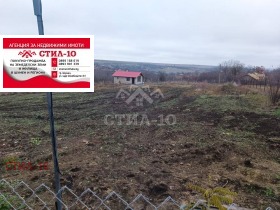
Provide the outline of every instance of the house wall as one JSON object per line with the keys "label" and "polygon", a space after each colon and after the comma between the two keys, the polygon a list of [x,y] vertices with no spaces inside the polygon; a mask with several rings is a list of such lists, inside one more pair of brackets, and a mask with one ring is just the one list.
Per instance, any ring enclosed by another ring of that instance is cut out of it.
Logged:
{"label": "house wall", "polygon": [[143,76],[139,76],[140,80],[141,81],[138,81],[138,77],[136,78],[135,79],[135,84],[143,84]]}
{"label": "house wall", "polygon": [[121,83],[122,84],[132,84],[132,80],[131,77],[129,81],[127,81],[127,78],[123,77],[114,77],[114,83],[117,84]]}
{"label": "house wall", "polygon": [[[114,83],[117,84],[132,84],[132,77],[131,79],[130,77],[128,82],[126,77],[114,77]],[[135,84],[142,84],[143,82],[143,76],[140,76],[140,81],[138,81],[138,78],[135,78],[134,82],[135,81],[134,85]]]}

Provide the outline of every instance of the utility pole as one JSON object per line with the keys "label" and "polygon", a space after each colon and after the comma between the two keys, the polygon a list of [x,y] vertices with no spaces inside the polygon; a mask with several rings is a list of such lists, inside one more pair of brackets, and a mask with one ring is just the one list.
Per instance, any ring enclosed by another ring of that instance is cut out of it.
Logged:
{"label": "utility pole", "polygon": [[221,80],[222,66],[220,63],[219,68],[219,76],[218,80],[220,81],[218,81],[220,85]]}
{"label": "utility pole", "polygon": [[[48,110],[49,114],[50,126],[52,142],[53,159],[54,165],[55,184],[56,200],[56,208],[57,210],[61,210],[62,209],[62,205],[61,204],[62,198],[60,190],[61,189],[60,182],[60,173],[58,161],[57,146],[56,138],[54,121],[53,110],[53,104],[52,93],[48,91],[47,96]],[[44,35],[44,31],[42,15],[42,7],[41,0],[33,0],[34,14],[36,17],[37,15],[37,20],[39,35]]]}

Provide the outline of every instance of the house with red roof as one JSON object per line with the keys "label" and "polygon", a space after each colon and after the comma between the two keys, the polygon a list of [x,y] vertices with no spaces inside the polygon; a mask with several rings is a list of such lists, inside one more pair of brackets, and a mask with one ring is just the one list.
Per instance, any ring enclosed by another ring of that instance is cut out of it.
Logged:
{"label": "house with red roof", "polygon": [[121,70],[117,70],[117,71],[113,73],[114,81],[115,84],[136,84],[134,85],[143,84],[144,82],[144,78],[142,73],[141,72],[125,71]]}

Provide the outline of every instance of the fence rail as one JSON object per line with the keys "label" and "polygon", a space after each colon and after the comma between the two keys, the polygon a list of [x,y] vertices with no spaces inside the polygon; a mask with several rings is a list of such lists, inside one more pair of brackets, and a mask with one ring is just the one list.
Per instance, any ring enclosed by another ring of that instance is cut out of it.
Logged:
{"label": "fence rail", "polygon": [[[75,194],[71,189],[66,186],[62,187],[59,193],[62,193],[62,200],[59,200],[57,195],[47,186],[43,184],[34,189],[24,182],[11,183],[4,179],[0,179],[0,210],[9,210],[11,209],[15,210],[36,209],[49,210],[56,209],[55,204],[56,200],[60,201],[62,205],[62,209],[69,210],[80,210],[84,209],[97,210],[182,210],[187,208],[169,196],[163,202],[158,205],[153,204],[149,198],[141,194],[137,195],[131,202],[127,202],[121,195],[113,191],[104,198],[102,198],[90,189],[86,190],[79,195]],[[198,200],[191,209],[196,209],[199,205],[203,205],[206,203],[202,200]],[[226,208],[229,210],[237,210],[239,209],[234,203]],[[269,207],[265,210],[274,210]]]}

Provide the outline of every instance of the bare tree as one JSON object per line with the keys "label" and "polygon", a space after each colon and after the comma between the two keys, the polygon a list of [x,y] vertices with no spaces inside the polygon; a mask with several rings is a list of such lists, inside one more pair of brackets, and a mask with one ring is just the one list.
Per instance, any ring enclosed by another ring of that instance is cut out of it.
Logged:
{"label": "bare tree", "polygon": [[273,105],[277,104],[280,100],[280,67],[277,69],[276,69],[269,73],[269,80],[268,78],[269,86],[269,97],[270,101]]}
{"label": "bare tree", "polygon": [[244,63],[243,65],[240,61],[234,60],[227,60],[229,61],[225,61],[219,65],[220,69],[224,74],[225,80],[228,81],[235,81],[237,76],[238,75],[242,72],[244,68]]}

